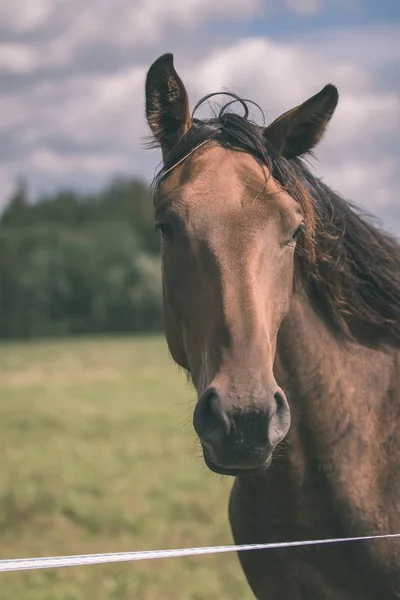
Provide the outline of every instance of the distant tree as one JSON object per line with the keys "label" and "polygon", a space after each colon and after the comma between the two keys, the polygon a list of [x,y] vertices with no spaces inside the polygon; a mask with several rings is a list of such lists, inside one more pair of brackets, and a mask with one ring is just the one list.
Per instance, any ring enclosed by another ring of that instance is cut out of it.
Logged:
{"label": "distant tree", "polygon": [[80,333],[146,331],[158,330],[162,327],[159,245],[159,240],[154,231],[152,202],[149,188],[144,182],[119,177],[99,193],[87,195],[65,190],[40,198],[35,202],[27,202],[26,184],[20,181],[0,219],[0,337],[32,337],[48,335],[68,335]]}
{"label": "distant tree", "polygon": [[1,224],[6,225],[14,225],[16,226],[26,224],[28,221],[29,210],[28,197],[28,190],[26,180],[22,177],[18,177],[16,183],[16,187],[3,212],[1,219]]}

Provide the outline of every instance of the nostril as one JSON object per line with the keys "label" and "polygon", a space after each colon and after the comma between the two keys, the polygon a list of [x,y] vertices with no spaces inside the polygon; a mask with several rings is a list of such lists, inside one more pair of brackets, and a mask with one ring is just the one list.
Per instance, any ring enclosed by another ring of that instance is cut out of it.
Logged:
{"label": "nostril", "polygon": [[215,393],[211,398],[209,402],[211,411],[213,413],[216,424],[214,428],[221,427],[224,433],[228,434],[230,430],[230,421],[227,415],[223,409],[221,400]]}
{"label": "nostril", "polygon": [[287,400],[285,395],[281,389],[280,389],[275,393],[274,397],[276,404],[276,409],[278,413],[282,411],[287,409]]}
{"label": "nostril", "polygon": [[274,416],[271,418],[270,423],[269,437],[271,445],[276,446],[286,435],[290,427],[291,418],[289,406],[287,399],[284,393],[280,388],[274,395],[274,397],[276,408]]}
{"label": "nostril", "polygon": [[230,425],[228,417],[222,408],[221,401],[219,397],[213,389],[205,391],[198,401],[194,413],[194,426],[196,431],[200,438],[209,435],[213,432],[218,429],[222,430],[225,434],[229,433]]}

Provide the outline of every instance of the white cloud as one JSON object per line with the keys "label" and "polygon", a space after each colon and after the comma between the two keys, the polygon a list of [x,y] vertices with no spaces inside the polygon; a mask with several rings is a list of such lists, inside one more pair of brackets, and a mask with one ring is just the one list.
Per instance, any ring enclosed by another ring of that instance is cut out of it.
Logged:
{"label": "white cloud", "polygon": [[349,200],[358,199],[360,206],[372,213],[383,217],[387,208],[391,206],[398,195],[399,182],[397,160],[387,155],[382,157],[371,157],[369,161],[362,160],[356,156],[351,160],[346,157],[340,158],[336,164],[325,163],[318,166],[318,172],[333,188]]}
{"label": "white cloud", "polygon": [[187,70],[187,79],[196,93],[205,93],[211,89],[219,89],[223,87],[231,90],[240,87],[250,96],[263,106],[268,105],[268,112],[283,110],[297,104],[318,91],[327,83],[335,83],[340,89],[355,93],[374,84],[366,70],[348,60],[339,62],[325,58],[322,50],[317,54],[305,44],[281,42],[265,38],[246,38],[233,45],[214,51],[195,69],[191,68]]}
{"label": "white cloud", "polygon": [[0,44],[0,70],[3,72],[12,72],[21,74],[30,72],[34,66],[35,62],[33,54],[27,46],[19,44]]}
{"label": "white cloud", "polygon": [[[113,48],[138,49],[155,44],[172,27],[193,30],[214,19],[224,19],[225,21],[250,20],[262,9],[263,4],[262,0],[178,0],[171,3],[160,0],[88,0],[84,3],[79,0],[60,1],[56,4],[53,0],[36,0],[29,2],[25,0],[0,0],[0,32],[19,34],[34,31],[41,34],[33,46],[31,41],[0,45],[0,69],[18,72],[31,72],[45,70],[56,66],[60,67],[73,64],[79,59],[79,55],[102,45],[108,45]],[[53,30],[53,34],[49,34],[48,30]]]}
{"label": "white cloud", "polygon": [[32,1],[20,0],[14,0],[11,2],[7,0],[1,0],[0,5],[0,18],[1,28],[5,30],[21,33],[30,31],[43,25],[49,18],[55,8],[55,4],[53,0],[36,0]]}
{"label": "white cloud", "polygon": [[83,173],[101,173],[105,170],[121,171],[129,168],[127,157],[119,156],[117,154],[107,153],[97,154],[94,152],[87,153],[83,162],[79,154],[66,156],[53,151],[52,152],[44,148],[40,148],[31,152],[29,156],[30,163],[34,169],[40,170],[43,174],[58,175],[62,176]]}
{"label": "white cloud", "polygon": [[352,140],[359,141],[363,138],[373,139],[395,133],[396,125],[400,124],[400,98],[396,93],[374,91],[364,92],[360,90],[359,94],[343,92],[330,134],[330,143],[342,145],[352,144]]}
{"label": "white cloud", "polygon": [[381,23],[359,27],[335,27],[328,29],[317,30],[312,34],[300,34],[298,39],[309,47],[310,51],[318,53],[322,52],[324,56],[332,60],[336,59],[341,62],[349,62],[362,65],[372,73],[376,68],[396,63],[400,60],[400,46],[398,42],[399,26],[397,22],[391,23]]}
{"label": "white cloud", "polygon": [[286,6],[290,9],[297,13],[302,14],[314,14],[321,10],[322,6],[321,0],[286,0]]}

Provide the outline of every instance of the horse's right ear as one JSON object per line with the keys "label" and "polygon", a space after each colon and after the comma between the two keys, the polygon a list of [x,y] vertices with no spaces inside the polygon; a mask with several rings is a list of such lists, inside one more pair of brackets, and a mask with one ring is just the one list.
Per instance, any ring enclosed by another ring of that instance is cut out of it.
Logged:
{"label": "horse's right ear", "polygon": [[191,126],[192,122],[190,117],[188,97],[185,87],[174,68],[172,54],[164,54],[152,64],[147,74],[145,90],[146,94],[146,117],[153,134],[160,144],[164,157]]}

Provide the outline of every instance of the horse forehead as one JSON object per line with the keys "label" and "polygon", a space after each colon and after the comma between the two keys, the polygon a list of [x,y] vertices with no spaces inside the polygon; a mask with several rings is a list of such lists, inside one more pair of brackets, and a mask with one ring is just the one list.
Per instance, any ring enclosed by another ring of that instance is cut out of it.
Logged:
{"label": "horse forehead", "polygon": [[261,183],[265,180],[268,171],[266,167],[261,165],[253,156],[243,151],[223,148],[218,144],[214,144],[209,147],[204,148],[203,152],[195,153],[191,159],[187,164],[187,172],[183,167],[181,176],[187,183],[195,185],[201,184],[211,187],[220,187],[231,190],[236,187],[241,188],[245,187],[249,181]]}
{"label": "horse forehead", "polygon": [[211,142],[193,154],[187,162],[190,172],[195,180],[202,172],[205,176],[209,173],[214,175],[217,172],[222,179],[225,171],[221,171],[222,166],[228,173],[237,173],[244,169],[259,173],[257,174],[262,178],[262,167],[251,154],[237,149],[231,149],[223,147],[217,142]]}
{"label": "horse forehead", "polygon": [[237,150],[226,149],[217,144],[213,143],[200,149],[191,156],[187,157],[183,162],[172,171],[164,186],[164,193],[178,199],[180,204],[186,204],[193,209],[205,205],[216,210],[233,205],[252,203],[256,197],[268,187],[270,192],[277,184],[269,176],[269,172],[266,166],[262,165],[250,154]]}

